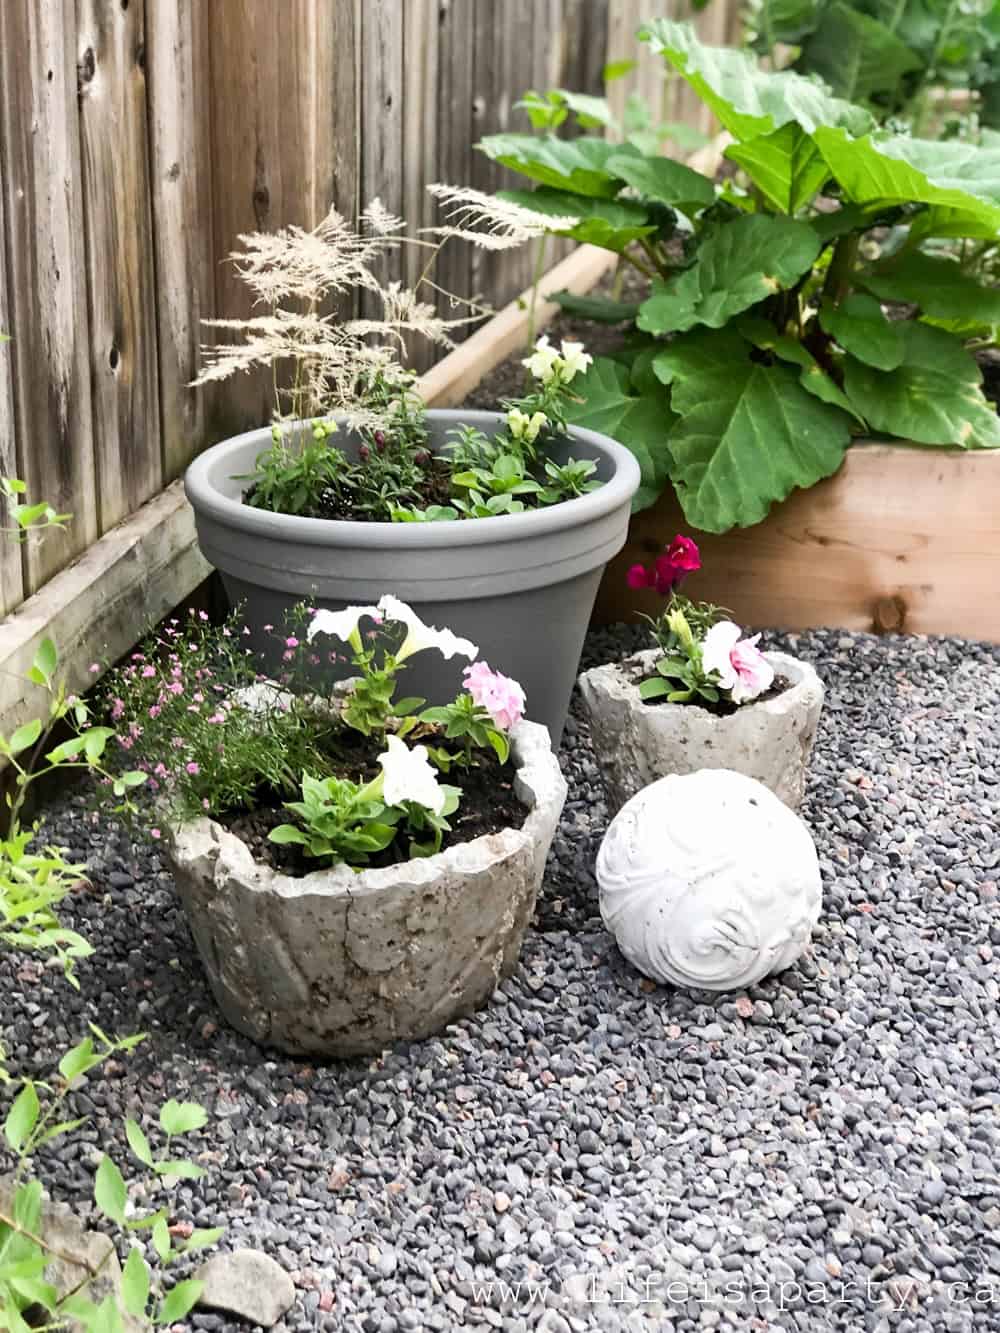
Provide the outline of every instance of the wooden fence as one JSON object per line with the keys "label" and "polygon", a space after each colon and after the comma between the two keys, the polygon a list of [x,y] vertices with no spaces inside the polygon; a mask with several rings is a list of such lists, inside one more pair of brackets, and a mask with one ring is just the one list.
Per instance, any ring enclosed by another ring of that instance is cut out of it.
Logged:
{"label": "wooden fence", "polygon": [[[45,498],[74,517],[66,535],[19,547],[0,541],[0,614],[11,611],[94,541],[163,490],[199,448],[237,425],[266,421],[270,407],[260,386],[242,381],[210,396],[191,391],[204,316],[245,314],[246,296],[223,261],[240,232],[316,223],[332,201],[349,216],[375,195],[415,227],[433,220],[425,185],[436,180],[494,188],[502,173],[473,147],[482,134],[528,124],[512,106],[524,88],[560,86],[599,93],[604,62],[639,55],[633,34],[642,20],[669,7],[664,0],[156,0],[1,0],[0,13],[0,328],[14,338],[0,348],[0,474],[24,477],[30,498]],[[456,295],[480,293],[497,306],[530,283],[530,254],[491,256],[457,246],[443,254],[437,280]],[[700,116],[682,82],[665,83],[660,64],[648,58],[611,92],[619,103],[630,88],[644,89],[662,115],[697,122]],[[725,40],[735,13],[730,0],[714,0],[700,21],[710,39]]]}

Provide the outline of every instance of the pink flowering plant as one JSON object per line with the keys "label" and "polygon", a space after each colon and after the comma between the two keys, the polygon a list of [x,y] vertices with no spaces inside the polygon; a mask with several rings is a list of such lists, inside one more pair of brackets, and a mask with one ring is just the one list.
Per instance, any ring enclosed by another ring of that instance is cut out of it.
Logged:
{"label": "pink flowering plant", "polygon": [[[119,749],[146,779],[152,795],[152,836],[160,837],[162,827],[205,815],[230,820],[252,811],[272,811],[267,841],[321,862],[364,866],[376,855],[381,863],[439,852],[462,796],[462,788],[441,781],[442,775],[480,767],[486,754],[502,766],[509,758],[508,733],[523,717],[525,698],[520,685],[476,659],[478,650],[469,640],[426,624],[409,606],[387,593],[376,604],[333,611],[299,608],[288,625],[264,627],[282,641],[282,671],[277,681],[260,677],[238,614],[216,627],[202,611],[168,623],[109,678],[107,706]],[[420,697],[399,697],[398,682],[412,656],[430,650],[468,659],[464,688],[453,703],[428,708]],[[332,694],[321,686],[324,668],[350,663],[355,675]]]}
{"label": "pink flowering plant", "polygon": [[717,711],[730,711],[763,695],[774,684],[774,671],[758,647],[760,634],[746,638],[724,609],[705,602],[695,602],[678,592],[685,577],[701,568],[700,552],[692,539],[678,534],[649,568],[637,564],[628,570],[627,581],[630,589],[653,588],[668,601],[659,617],[647,617],[662,655],[655,663],[655,673],[639,683],[640,696],[648,702],[693,703],[712,706]]}

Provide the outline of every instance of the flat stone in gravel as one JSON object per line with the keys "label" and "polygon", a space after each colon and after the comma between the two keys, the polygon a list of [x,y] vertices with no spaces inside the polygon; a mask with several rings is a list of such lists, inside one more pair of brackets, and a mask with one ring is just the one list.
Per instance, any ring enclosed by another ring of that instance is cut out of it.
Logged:
{"label": "flat stone in gravel", "polygon": [[199,1268],[194,1277],[204,1284],[198,1305],[234,1314],[252,1323],[267,1328],[273,1327],[295,1301],[295,1288],[287,1273],[268,1255],[254,1250],[242,1249],[234,1252],[214,1255]]}

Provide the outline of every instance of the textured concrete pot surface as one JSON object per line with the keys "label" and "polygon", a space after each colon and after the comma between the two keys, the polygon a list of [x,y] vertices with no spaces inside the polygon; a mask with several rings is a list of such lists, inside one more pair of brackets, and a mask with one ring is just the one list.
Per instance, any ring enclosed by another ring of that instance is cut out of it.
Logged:
{"label": "textured concrete pot surface", "polygon": [[[336,521],[276,514],[242,504],[241,496],[257,456],[271,445],[270,430],[256,430],[219,443],[194,461],[185,475],[185,489],[196,515],[199,545],[207,560],[219,570],[232,603],[244,605],[253,646],[269,671],[277,675],[280,645],[262,626],[279,625],[298,602],[331,609],[376,602],[387,591],[413,606],[426,621],[471,639],[491,666],[520,681],[527,694],[527,717],[547,725],[558,744],[586,630],[604,566],[626,541],[631,501],[640,481],[639,465],[627,449],[600,433],[573,426],[551,455],[559,462],[569,456],[596,461],[601,488],[542,510],[470,521],[419,523]],[[416,661],[407,672],[406,691],[440,704],[453,699],[460,688],[463,662]],[[493,436],[504,421],[500,413],[441,409],[427,412],[430,449],[442,450],[452,429],[465,423]],[[336,441],[348,456],[356,454],[359,442],[346,431]]]}
{"label": "textured concrete pot surface", "polygon": [[593,668],[580,676],[580,685],[613,813],[643,788],[664,775],[693,773],[705,768],[728,769],[759,780],[794,810],[801,802],[824,695],[822,683],[811,665],[779,652],[764,654],[776,673],[790,681],[790,687],[774,698],[743,705],[735,713],[721,717],[693,704],[646,704],[639,695],[638,680],[652,673],[660,650],[650,649],[619,663]]}
{"label": "textured concrete pot surface", "polygon": [[527,807],[524,825],[453,846],[432,857],[359,872],[342,865],[294,879],[255,861],[244,842],[210,819],[199,819],[171,830],[167,850],[197,946],[219,1006],[232,1025],[256,1041],[293,1054],[344,1056],[380,1051],[395,1040],[427,1037],[483,1005],[516,964],[567,789],[544,727],[524,721],[511,733],[516,793]]}

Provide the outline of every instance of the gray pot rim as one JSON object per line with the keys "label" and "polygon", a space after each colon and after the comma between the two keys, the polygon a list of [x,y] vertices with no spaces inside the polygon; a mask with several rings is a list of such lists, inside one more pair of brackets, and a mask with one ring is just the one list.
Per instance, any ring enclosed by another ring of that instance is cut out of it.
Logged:
{"label": "gray pot rim", "polygon": [[[691,711],[706,714],[716,726],[726,727],[752,711],[771,712],[780,706],[783,710],[818,686],[822,691],[822,683],[811,663],[780,651],[763,652],[764,659],[791,682],[789,687],[771,698],[752,701],[738,707],[735,712],[723,715],[716,714],[694,702],[672,703],[661,704],[649,709],[650,716],[655,717],[658,710],[663,709]],[[583,676],[608,670],[617,672],[637,704],[645,705],[636,686],[626,678],[626,668],[631,664],[652,665],[662,654],[658,647],[639,651],[620,661],[593,668]]]}
{"label": "gray pot rim", "polygon": [[[188,500],[198,510],[222,524],[273,539],[286,539],[309,545],[356,548],[455,548],[500,542],[515,542],[526,536],[536,537],[576,527],[610,514],[632,499],[642,479],[638,463],[631,451],[606,435],[578,426],[568,426],[567,435],[612,460],[614,475],[595,491],[540,510],[461,522],[419,523],[366,522],[282,515],[256,509],[224,495],[211,483],[209,471],[259,437],[263,449],[270,436],[270,427],[258,428],[219,442],[197,457],[184,474],[184,487]],[[447,426],[465,424],[482,428],[496,423],[504,414],[490,411],[455,409],[429,409],[426,416]],[[285,423],[291,429],[310,426],[308,422]],[[332,414],[332,419],[344,419],[341,414]]]}
{"label": "gray pot rim", "polygon": [[[518,851],[537,842],[544,830],[546,794],[565,783],[546,727],[523,719],[510,733],[515,793],[526,807],[526,817],[519,827],[510,827],[452,845],[433,855],[382,867],[354,870],[344,864],[321,868],[295,878],[255,859],[246,843],[208,816],[168,827],[167,853],[174,855],[176,846],[207,834],[227,860],[242,865],[248,873],[244,882],[263,891],[291,898],[313,895],[358,897],[406,884],[418,887],[432,886],[446,870],[462,874],[474,873],[507,860]],[[254,886],[251,876],[261,882]]]}

